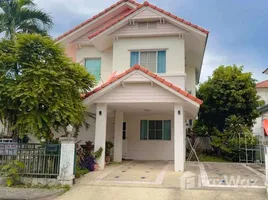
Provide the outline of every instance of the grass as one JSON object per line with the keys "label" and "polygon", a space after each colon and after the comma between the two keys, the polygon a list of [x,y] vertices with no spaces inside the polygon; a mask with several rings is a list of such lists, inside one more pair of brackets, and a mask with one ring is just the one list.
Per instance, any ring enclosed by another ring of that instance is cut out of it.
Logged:
{"label": "grass", "polygon": [[44,189],[53,190],[60,189],[64,189],[65,192],[69,190],[70,190],[70,186],[68,185],[59,185],[61,184],[55,185],[50,185],[46,184],[46,185],[39,184],[35,185],[31,184],[21,184],[19,185],[14,185],[11,187],[16,188],[31,188]]}
{"label": "grass", "polygon": [[207,155],[201,154],[198,156],[200,161],[203,162],[229,162],[229,161],[221,157]]}

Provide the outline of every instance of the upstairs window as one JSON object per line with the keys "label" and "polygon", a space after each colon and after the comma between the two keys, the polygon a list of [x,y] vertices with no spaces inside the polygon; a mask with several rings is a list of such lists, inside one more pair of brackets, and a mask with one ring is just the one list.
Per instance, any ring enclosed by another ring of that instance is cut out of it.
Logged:
{"label": "upstairs window", "polygon": [[85,59],[85,66],[87,71],[95,76],[96,81],[99,82],[100,78],[101,68],[101,59],[99,58],[93,58],[91,59]]}
{"label": "upstairs window", "polygon": [[166,51],[135,51],[131,52],[131,60],[130,65],[131,67],[136,64],[139,64],[144,67],[153,72],[158,73],[166,73]]}

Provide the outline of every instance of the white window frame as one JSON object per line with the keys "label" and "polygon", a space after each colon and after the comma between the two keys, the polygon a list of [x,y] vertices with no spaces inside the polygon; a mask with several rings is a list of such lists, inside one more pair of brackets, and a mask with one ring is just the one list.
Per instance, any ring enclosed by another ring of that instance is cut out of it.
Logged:
{"label": "white window frame", "polygon": [[141,58],[141,52],[156,52],[156,68],[154,72],[154,73],[158,73],[157,69],[158,63],[158,52],[161,51],[166,51],[167,53],[167,49],[158,49],[152,50],[150,49],[146,50],[148,49],[144,50],[130,50],[130,52],[138,52],[139,54],[139,59],[138,64],[141,64],[140,60]]}
{"label": "white window frame", "polygon": [[[170,125],[171,124],[171,120],[167,120],[169,119],[165,120],[145,120],[148,121],[147,130],[147,138],[148,139],[144,140],[139,139],[142,141],[171,141],[172,139],[172,132],[170,132],[170,140],[164,140],[164,121],[170,121]],[[161,129],[162,133],[162,138],[160,139],[149,139],[149,129],[150,131],[149,126],[150,121],[161,121],[162,123],[162,131]]]}

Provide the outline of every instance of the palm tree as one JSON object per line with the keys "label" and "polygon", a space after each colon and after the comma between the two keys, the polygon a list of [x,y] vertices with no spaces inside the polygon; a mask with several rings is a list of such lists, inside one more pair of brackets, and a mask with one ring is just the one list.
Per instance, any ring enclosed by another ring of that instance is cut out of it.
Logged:
{"label": "palm tree", "polygon": [[0,35],[5,34],[6,39],[14,40],[16,33],[32,33],[47,34],[47,32],[53,25],[51,16],[47,14],[41,10],[37,8],[35,3],[31,0],[0,0]]}

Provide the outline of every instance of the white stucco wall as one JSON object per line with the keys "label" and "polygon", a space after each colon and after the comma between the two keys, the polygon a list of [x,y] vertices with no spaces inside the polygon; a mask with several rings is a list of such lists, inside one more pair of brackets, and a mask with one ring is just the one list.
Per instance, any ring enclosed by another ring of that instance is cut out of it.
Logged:
{"label": "white stucco wall", "polygon": [[268,88],[257,88],[257,93],[261,98],[261,99],[265,101],[265,104],[268,104]]}
{"label": "white stucco wall", "polygon": [[166,49],[166,74],[183,73],[185,72],[185,51],[184,40],[180,39],[177,37],[172,37],[161,37],[139,38],[121,38],[118,40],[114,41],[113,46],[113,71],[115,70],[119,72],[122,72],[130,68],[130,50],[149,50]]}
{"label": "white stucco wall", "polygon": [[195,96],[196,94],[196,69],[194,67],[188,66],[185,68],[186,74],[186,91],[191,91],[191,94]]}
{"label": "white stucco wall", "polygon": [[[78,141],[82,140],[81,141],[81,143],[85,143],[86,141],[90,141],[94,143],[95,137],[95,120],[93,118],[87,117],[87,123],[89,124],[89,128],[87,129],[83,126],[80,130],[79,134],[78,135]],[[114,117],[108,117],[107,122],[107,128],[106,141],[113,141],[114,135]]]}
{"label": "white stucco wall", "polygon": [[[174,160],[174,145],[173,122],[173,115],[142,115],[124,114],[124,120],[126,123],[127,129],[126,133],[127,139],[127,154],[126,158],[130,159],[143,160]],[[171,120],[171,140],[167,141],[161,140],[140,140],[140,120]]]}
{"label": "white stucco wall", "polygon": [[[80,63],[80,64],[84,65],[84,59],[87,58],[101,58],[101,77],[104,82],[106,81],[111,74],[112,72],[113,54],[113,48],[111,47],[107,49],[102,52],[98,51],[94,46],[83,46],[79,49],[77,49],[76,56],[76,62]],[[102,81],[99,82],[102,83]]]}
{"label": "white stucco wall", "polygon": [[[262,128],[262,124],[261,117],[260,117],[258,118],[257,118],[253,127],[253,133],[258,135],[263,133]],[[257,93],[261,98],[261,100],[264,100],[266,105],[267,103],[268,105],[268,88],[257,88]],[[264,114],[263,117],[263,119],[267,119],[268,118],[268,114]],[[268,140],[265,138],[268,138],[267,136],[264,136],[265,140]]]}
{"label": "white stucco wall", "polygon": [[[125,143],[126,141],[126,154],[125,158],[129,159],[144,160],[174,160],[174,143],[173,120],[173,115],[171,114],[147,115],[124,113],[124,117],[123,121],[126,122],[126,134],[127,140],[123,141]],[[171,120],[171,140],[167,141],[145,140],[140,140],[140,120]],[[113,141],[114,139],[114,124],[115,120],[114,116],[112,117],[108,117],[107,122],[107,129],[106,140]],[[94,141],[94,134],[95,128],[94,124],[90,130],[90,131],[81,130],[78,138],[84,141]]]}

